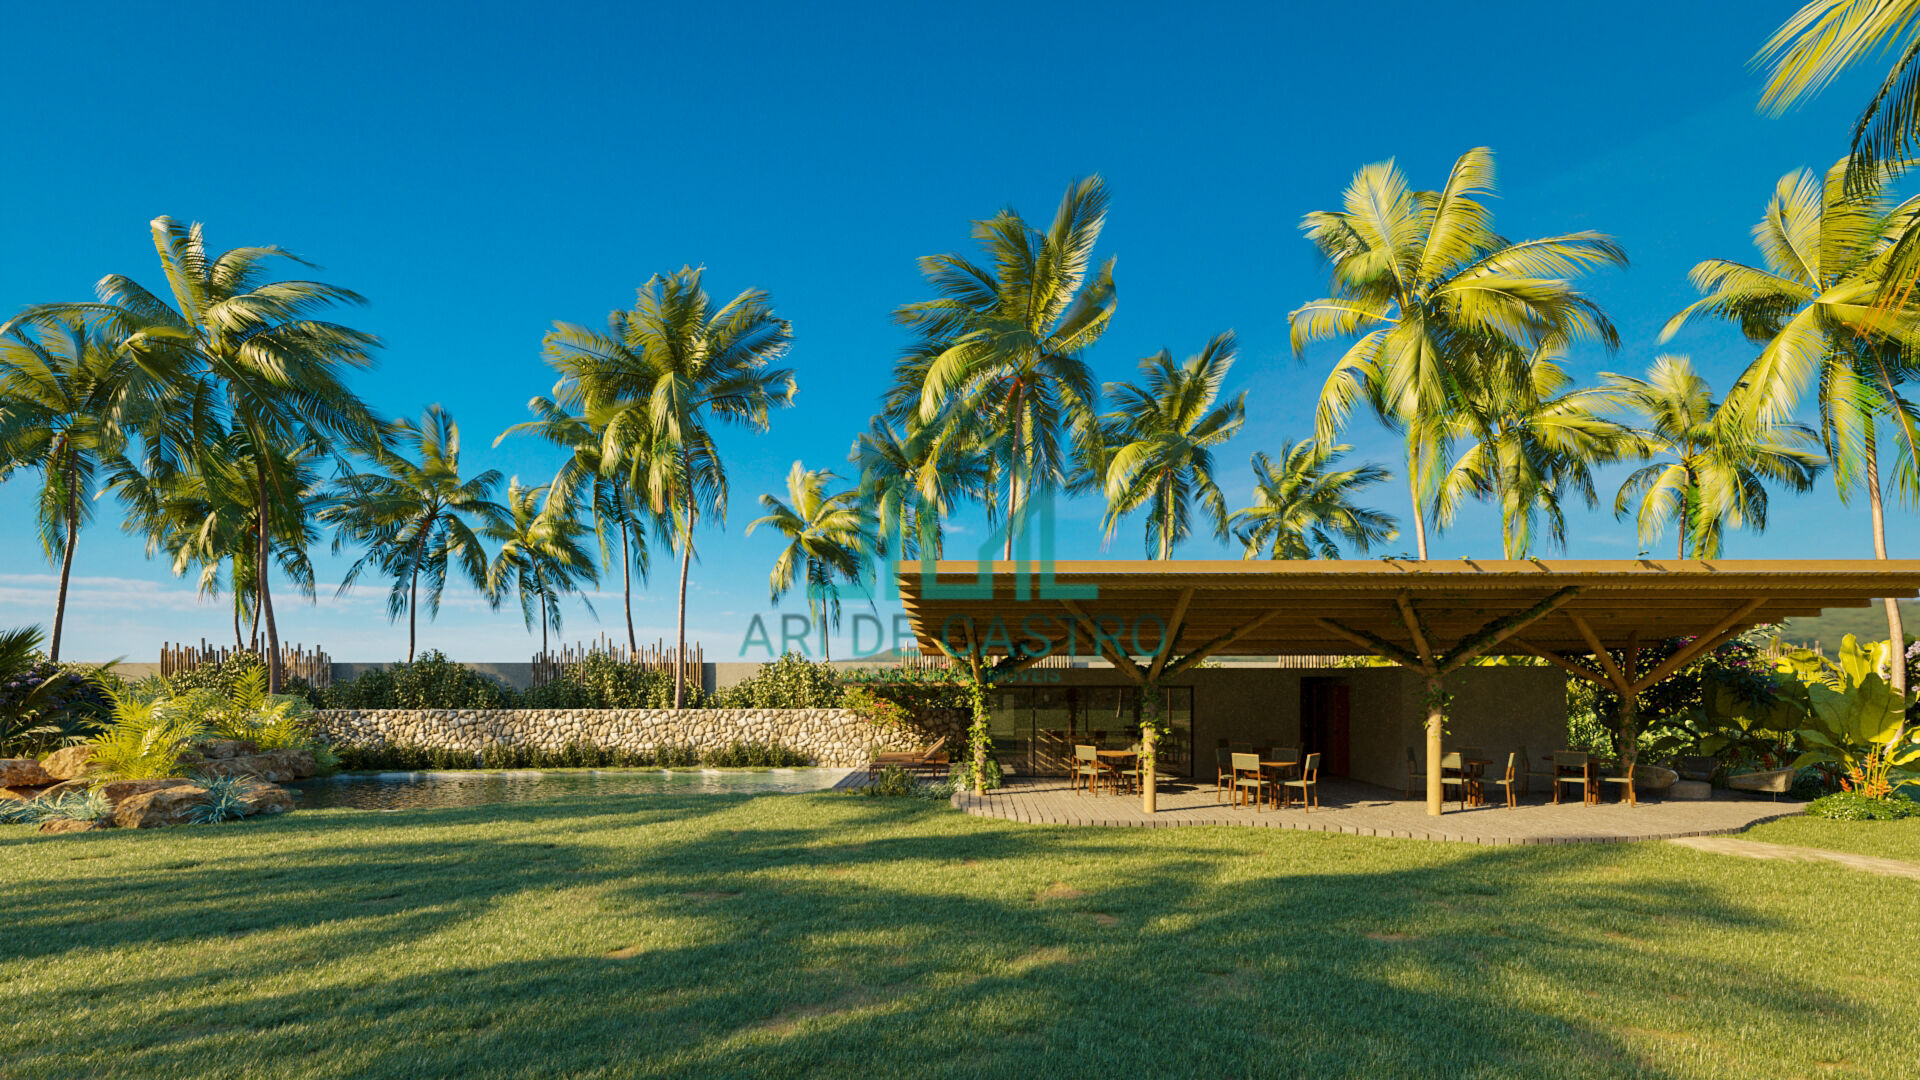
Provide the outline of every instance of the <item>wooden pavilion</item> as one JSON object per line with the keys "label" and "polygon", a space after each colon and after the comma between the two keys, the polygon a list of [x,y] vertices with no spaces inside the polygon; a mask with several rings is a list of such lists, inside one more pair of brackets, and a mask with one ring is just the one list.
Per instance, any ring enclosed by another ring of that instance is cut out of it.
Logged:
{"label": "wooden pavilion", "polygon": [[[1699,656],[1754,626],[1920,594],[1920,560],[1414,560],[1382,559],[1365,561],[1082,561],[1050,564],[956,561],[902,564],[897,582],[923,652],[953,656],[984,682],[1055,655],[1102,656],[1132,682],[1146,689],[1215,655],[1377,655],[1419,673],[1426,681],[1425,771],[1428,814],[1441,813],[1441,745],[1445,678],[1481,655],[1533,655],[1616,691],[1632,714],[1638,694]],[[1637,677],[1632,658],[1642,643],[1690,638],[1665,661]],[[1144,807],[1155,809],[1152,775],[1143,787]],[[1626,651],[1629,663],[1618,664],[1609,650]]]}

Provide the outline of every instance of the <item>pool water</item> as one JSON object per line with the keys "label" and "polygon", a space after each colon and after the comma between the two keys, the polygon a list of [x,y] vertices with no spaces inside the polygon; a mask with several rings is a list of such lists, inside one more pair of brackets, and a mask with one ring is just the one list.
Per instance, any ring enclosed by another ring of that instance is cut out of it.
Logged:
{"label": "pool water", "polygon": [[464,807],[580,795],[677,794],[774,794],[815,792],[833,787],[850,773],[848,769],[804,768],[746,771],[688,770],[602,770],[467,772],[393,772],[316,778],[287,785],[300,809],[341,808],[383,810]]}

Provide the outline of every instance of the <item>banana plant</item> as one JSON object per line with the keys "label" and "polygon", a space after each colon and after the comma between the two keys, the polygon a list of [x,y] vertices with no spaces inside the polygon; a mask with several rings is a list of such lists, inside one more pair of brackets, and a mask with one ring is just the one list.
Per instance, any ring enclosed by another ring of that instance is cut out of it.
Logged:
{"label": "banana plant", "polygon": [[1798,649],[1778,662],[1780,671],[1794,675],[1805,698],[1806,716],[1797,733],[1804,750],[1792,766],[1826,765],[1845,775],[1876,765],[1907,775],[1920,760],[1920,741],[1905,730],[1905,715],[1914,697],[1895,690],[1878,672],[1888,649],[1885,643],[1860,644],[1851,634],[1844,637],[1837,665]]}

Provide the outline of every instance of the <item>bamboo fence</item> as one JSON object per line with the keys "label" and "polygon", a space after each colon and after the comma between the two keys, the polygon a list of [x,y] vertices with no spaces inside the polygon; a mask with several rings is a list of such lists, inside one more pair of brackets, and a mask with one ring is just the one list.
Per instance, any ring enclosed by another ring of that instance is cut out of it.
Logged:
{"label": "bamboo fence", "polygon": [[[168,677],[193,670],[203,665],[218,665],[241,654],[260,655],[260,651],[212,644],[203,638],[198,645],[163,643],[160,650],[160,675]],[[317,689],[330,686],[332,659],[318,645],[309,649],[297,643],[283,644],[279,652],[279,666],[283,674],[300,677]]]}
{"label": "bamboo fence", "polygon": [[[675,668],[675,648],[658,639],[655,644],[631,648],[603,634],[599,639],[570,646],[562,645],[558,650],[537,654],[532,657],[532,685],[541,687],[561,676],[568,668],[582,663],[594,656],[606,656],[618,663],[638,666],[671,674]],[[683,655],[690,681],[700,680],[703,671],[704,657],[700,643],[689,643]]]}

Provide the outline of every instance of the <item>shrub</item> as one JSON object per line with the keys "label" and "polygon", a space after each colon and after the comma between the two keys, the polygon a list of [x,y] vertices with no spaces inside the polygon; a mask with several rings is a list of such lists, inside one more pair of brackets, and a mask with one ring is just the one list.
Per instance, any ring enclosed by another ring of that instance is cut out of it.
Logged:
{"label": "shrub", "polygon": [[176,775],[179,759],[191,742],[203,736],[207,730],[205,723],[193,717],[171,700],[141,702],[116,697],[111,720],[91,742],[93,750],[89,760],[90,769],[104,779],[141,779]]}
{"label": "shrub", "polygon": [[386,668],[370,670],[354,678],[344,680],[318,693],[318,706],[331,709],[495,709],[516,707],[518,696],[514,689],[497,679],[482,674],[451,660],[438,650],[430,650],[411,663],[396,663]]}
{"label": "shrub", "polygon": [[1805,812],[1807,816],[1841,821],[1896,820],[1920,814],[1920,805],[1903,795],[1895,795],[1884,798],[1872,798],[1853,792],[1838,792],[1817,799],[1807,805]]}
{"label": "shrub", "polygon": [[834,708],[841,704],[843,690],[839,678],[830,664],[812,662],[795,653],[789,653],[763,665],[755,674],[735,685],[715,694],[715,705],[724,708],[764,708],[783,709]]}
{"label": "shrub", "polygon": [[[545,685],[526,691],[521,697],[526,708],[671,708],[673,692],[673,677],[671,672],[635,664],[624,664],[608,655],[595,653],[580,663],[566,665],[559,676]],[[687,703],[690,708],[706,704],[706,695],[697,686],[689,685]]]}
{"label": "shrub", "polygon": [[903,726],[910,718],[910,713],[904,706],[878,693],[874,688],[863,685],[848,687],[842,694],[841,707],[853,711],[875,727],[889,728]]}
{"label": "shrub", "polygon": [[[950,780],[954,789],[971,790],[974,786],[974,763],[970,755],[965,755],[964,749],[961,756],[956,756],[950,771]],[[986,760],[982,774],[984,782],[981,786],[986,790],[994,790],[1002,786],[1003,781],[1002,770],[997,760],[989,755]]]}
{"label": "shrub", "polygon": [[216,824],[245,817],[249,808],[246,800],[259,788],[258,782],[249,777],[235,776],[206,776],[196,775],[189,778],[207,791],[201,802],[188,815],[188,822],[194,824]]}
{"label": "shrub", "polygon": [[414,771],[490,769],[591,768],[793,767],[810,764],[803,754],[779,744],[737,743],[703,753],[687,745],[665,745],[645,752],[576,742],[551,750],[525,746],[493,746],[477,752],[402,744],[346,744],[333,748],[340,768],[355,771]]}
{"label": "shrub", "polygon": [[701,757],[701,764],[713,768],[744,767],[789,767],[807,765],[809,761],[804,754],[777,743],[735,742],[726,747],[707,750]]}
{"label": "shrub", "polygon": [[905,770],[897,766],[888,766],[877,778],[865,785],[856,789],[863,795],[881,797],[902,797],[914,795],[918,785],[914,777]]}
{"label": "shrub", "polygon": [[105,718],[111,709],[107,691],[121,682],[117,677],[96,666],[58,663],[36,657],[11,670],[0,672],[0,756],[36,756],[76,741],[92,725]]}
{"label": "shrub", "polygon": [[0,823],[34,824],[57,820],[97,821],[112,817],[114,807],[101,791],[90,790],[82,792],[69,792],[53,798],[42,798],[29,801],[13,801],[0,805]]}

